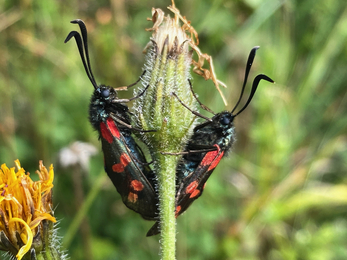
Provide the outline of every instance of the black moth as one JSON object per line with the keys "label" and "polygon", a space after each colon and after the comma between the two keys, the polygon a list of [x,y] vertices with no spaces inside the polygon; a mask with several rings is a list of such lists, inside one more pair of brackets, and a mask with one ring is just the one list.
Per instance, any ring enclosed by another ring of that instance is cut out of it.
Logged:
{"label": "black moth", "polygon": [[[176,205],[175,213],[177,217],[183,213],[195,200],[201,196],[206,182],[222,158],[230,151],[235,140],[234,133],[234,128],[233,119],[237,116],[248,106],[252,99],[261,80],[265,80],[274,84],[274,81],[267,76],[262,74],[257,75],[253,82],[250,95],[246,103],[238,112],[234,114],[235,110],[241,101],[247,81],[248,75],[255,57],[256,51],[259,47],[254,47],[251,51],[248,57],[243,85],[239,99],[234,108],[231,112],[226,111],[216,114],[211,118],[205,117],[197,112],[191,110],[173,93],[181,104],[195,114],[205,119],[205,122],[195,127],[194,132],[187,145],[183,153],[183,157],[177,168],[176,179],[177,189],[175,201]],[[157,235],[160,231],[158,220],[148,232],[147,236]],[[213,112],[205,106],[197,99],[203,109]]]}
{"label": "black moth", "polygon": [[[91,98],[89,113],[89,119],[94,129],[98,131],[101,140],[104,157],[105,170],[122,198],[123,203],[129,208],[140,214],[144,219],[153,220],[157,219],[158,213],[158,196],[155,190],[155,177],[153,172],[146,161],[144,154],[131,135],[133,130],[143,131],[132,127],[128,107],[123,104],[138,97],[134,97],[130,99],[119,99],[116,90],[111,87],[103,85],[97,85],[92,72],[89,59],[87,39],[87,30],[83,20],[77,19],[70,22],[79,25],[81,31],[81,35],[76,31],[71,31],[66,38],[65,43],[74,37],[86,72],[94,88],[93,94]],[[127,87],[135,85],[139,81]]]}

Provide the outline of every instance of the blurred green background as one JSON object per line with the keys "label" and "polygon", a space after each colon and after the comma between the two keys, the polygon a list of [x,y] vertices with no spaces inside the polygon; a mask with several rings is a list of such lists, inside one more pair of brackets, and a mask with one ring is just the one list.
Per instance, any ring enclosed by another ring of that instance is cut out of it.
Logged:
{"label": "blurred green background", "polygon": [[[242,83],[245,64],[249,52],[253,46],[260,45],[250,77],[263,72],[275,80],[277,84],[261,83],[250,107],[236,119],[237,142],[232,153],[221,162],[209,180],[203,196],[191,206],[187,212],[178,218],[177,259],[262,259],[345,260],[347,256],[347,131],[347,99],[346,92],[347,72],[347,6],[345,0],[310,0],[302,1],[256,0],[214,1],[202,0],[176,1],[176,5],[192,24],[200,35],[200,50],[213,55],[217,76],[229,86],[224,92],[229,102],[227,109],[231,109],[237,100]],[[46,166],[53,163],[55,167],[55,185],[54,192],[55,216],[60,220],[59,231],[71,259],[159,259],[159,236],[146,238],[145,234],[152,224],[126,208],[103,170],[103,159],[96,133],[88,122],[88,106],[93,87],[86,76],[74,42],[62,43],[71,30],[79,29],[68,21],[79,18],[86,22],[89,33],[89,46],[92,66],[97,82],[117,87],[133,83],[141,75],[144,58],[142,51],[152,35],[144,30],[153,24],[145,19],[151,16],[151,7],[166,9],[172,1],[106,0],[99,1],[65,0],[6,0],[0,2],[0,159],[10,167],[14,166],[14,160],[18,158],[25,169],[33,174],[38,167],[38,160],[43,159]],[[76,141],[88,142],[98,148],[98,153],[89,160],[84,152],[79,153],[90,169],[73,166],[65,168],[59,162],[59,151]],[[217,112],[226,109],[212,83],[194,75],[194,88],[204,103]],[[131,97],[132,91],[120,93],[121,97]],[[85,205],[84,210],[77,214],[80,205]]]}

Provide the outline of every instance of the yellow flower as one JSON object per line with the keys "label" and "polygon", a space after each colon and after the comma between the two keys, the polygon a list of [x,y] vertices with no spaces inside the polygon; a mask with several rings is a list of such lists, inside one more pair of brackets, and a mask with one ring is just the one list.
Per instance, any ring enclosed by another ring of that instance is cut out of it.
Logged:
{"label": "yellow flower", "polygon": [[55,223],[56,219],[52,216],[53,212],[52,207],[52,191],[54,175],[53,165],[51,165],[48,172],[41,160],[39,163],[39,171],[36,172],[39,176],[39,181],[33,181],[21,166],[19,160],[15,161],[17,172],[14,167],[9,169],[5,164],[1,165],[0,174],[0,249],[9,251],[11,254],[16,255],[17,259],[21,259],[33,246],[33,238],[38,235],[43,236],[44,232],[43,220],[47,220]]}

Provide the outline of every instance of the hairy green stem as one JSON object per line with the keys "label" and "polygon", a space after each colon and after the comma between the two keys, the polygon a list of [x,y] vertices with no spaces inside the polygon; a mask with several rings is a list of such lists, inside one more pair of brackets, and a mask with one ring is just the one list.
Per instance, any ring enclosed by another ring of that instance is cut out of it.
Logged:
{"label": "hairy green stem", "polygon": [[158,189],[160,196],[160,208],[161,246],[161,252],[163,260],[170,260],[175,259],[175,251],[176,231],[175,206],[175,181],[176,167],[178,160],[178,156],[160,155],[156,159],[161,166],[160,170],[157,174],[158,182],[159,184]]}
{"label": "hairy green stem", "polygon": [[[178,25],[178,20],[165,17],[161,25],[155,29],[147,50],[146,61],[144,68],[146,72],[142,79],[142,85],[147,88],[144,94],[135,100],[133,108],[135,112],[133,120],[136,127],[146,130],[156,130],[152,132],[139,132],[138,137],[146,144],[153,159],[153,169],[157,177],[157,189],[159,200],[161,239],[161,255],[163,260],[175,260],[176,225],[175,212],[176,182],[176,169],[181,156],[168,154],[173,153],[178,154],[183,151],[185,145],[191,134],[195,124],[195,116],[179,102],[176,96],[186,105],[192,109],[196,108],[196,101],[191,91],[189,82],[192,59],[192,55],[189,51],[189,39],[184,30]],[[160,18],[163,13],[156,9]],[[144,91],[142,87],[135,95]]]}

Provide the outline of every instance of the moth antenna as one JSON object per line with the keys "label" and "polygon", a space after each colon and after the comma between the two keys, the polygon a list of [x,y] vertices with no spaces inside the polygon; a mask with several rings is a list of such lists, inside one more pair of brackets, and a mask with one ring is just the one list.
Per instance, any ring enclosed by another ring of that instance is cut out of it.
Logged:
{"label": "moth antenna", "polygon": [[201,108],[208,112],[209,112],[214,115],[216,114],[209,108],[203,104],[201,102],[198,98],[193,90],[192,84],[190,79],[188,79],[188,80],[190,87],[192,93],[194,97],[199,104]]}
{"label": "moth antenna", "polygon": [[66,38],[64,42],[65,43],[66,43],[73,37],[74,37],[79,51],[80,55],[82,61],[87,75],[94,87],[95,88],[97,88],[97,85],[95,81],[91,76],[85,59],[84,54],[82,39],[80,35],[77,31],[71,31]]}
{"label": "moth antenna", "polygon": [[243,95],[247,81],[249,73],[255,57],[256,53],[256,52],[260,47],[261,46],[257,46],[253,47],[248,57],[245,73],[244,80],[242,88],[241,93],[238,100],[236,104],[231,112],[232,113],[233,113],[239,104],[243,96]]}
{"label": "moth antenna", "polygon": [[183,102],[177,95],[176,93],[172,92],[171,94],[176,97],[176,98],[181,104],[182,105],[192,113],[197,116],[202,118],[208,121],[209,122],[213,121],[211,119],[211,118],[206,117],[203,115],[195,111],[190,108],[185,104]]}
{"label": "moth antenna", "polygon": [[139,82],[141,81],[146,72],[146,71],[145,69],[137,81],[125,87],[127,88],[127,89],[134,86]]}
{"label": "moth antenna", "polygon": [[235,116],[239,115],[242,111],[244,111],[247,106],[248,106],[252,99],[256,91],[260,81],[263,80],[265,80],[269,82],[274,83],[274,81],[270,78],[267,76],[263,74],[258,74],[253,81],[251,92],[249,96],[247,101],[241,110],[235,114]]}
{"label": "moth antenna", "polygon": [[91,69],[90,61],[89,56],[88,46],[87,33],[87,29],[84,22],[80,19],[76,19],[72,21],[71,22],[71,23],[76,24],[78,24],[80,28],[82,36],[85,52],[86,57],[88,66],[90,73],[91,76],[95,84],[96,85],[97,85]]}

